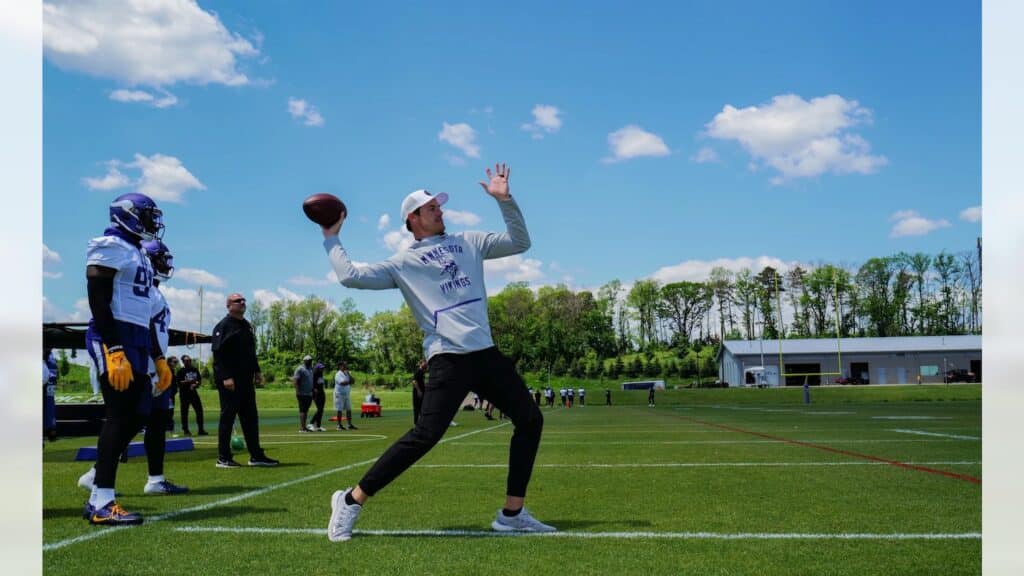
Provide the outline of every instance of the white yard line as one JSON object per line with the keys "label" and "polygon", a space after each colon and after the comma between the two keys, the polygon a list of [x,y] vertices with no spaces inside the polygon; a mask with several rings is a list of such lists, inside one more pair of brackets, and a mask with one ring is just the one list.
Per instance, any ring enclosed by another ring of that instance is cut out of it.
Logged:
{"label": "white yard line", "polygon": [[[265,494],[269,492],[288,487],[375,462],[377,458],[367,460],[334,468],[303,477],[272,485],[201,505],[146,518],[143,527],[168,519],[195,512],[203,511]],[[90,527],[93,531],[75,537],[44,544],[41,549],[45,552],[58,549],[71,545],[99,538],[127,528],[128,527]],[[492,427],[480,429],[442,440],[438,443],[449,442],[511,424],[511,422],[505,422]]]}
{"label": "white yard line", "polygon": [[975,436],[960,435],[950,434],[945,434],[918,430],[904,429],[890,429],[894,432],[919,435],[941,437],[962,440],[979,440],[982,438]]}
{"label": "white yard line", "polygon": [[872,416],[871,419],[882,420],[951,420],[953,417],[939,416],[904,415],[897,416]]}
{"label": "white yard line", "polygon": [[[655,463],[593,463],[535,464],[533,468],[601,468],[605,469],[620,468],[711,468],[734,467],[802,467],[825,466],[890,466],[890,462],[864,461],[820,461],[798,462],[677,462]],[[415,464],[415,468],[438,469],[471,468],[507,468],[507,463],[499,464]],[[909,461],[902,464],[922,466],[952,465],[980,465],[981,461],[937,461],[921,462]]]}
{"label": "white yard line", "polygon": [[[490,531],[460,530],[354,530],[354,535],[405,537],[519,537],[542,538],[597,539],[604,538],[615,539],[754,540],[976,540],[981,538],[981,532],[951,533],[725,533],[703,532],[589,532],[567,531],[543,533],[507,533]],[[176,532],[195,533],[228,533],[274,535],[308,535],[322,538],[327,534],[324,528],[293,529],[187,526],[175,528]]]}
{"label": "white yard line", "polygon": [[[657,441],[604,441],[600,440],[586,441],[542,441],[543,446],[583,445],[590,446],[625,445],[742,445],[765,444],[789,444],[781,440],[679,440]],[[936,436],[948,436],[948,439],[813,439],[792,438],[804,442],[838,444],[912,443],[928,443],[951,442],[955,439],[977,439],[972,437],[934,434]],[[494,446],[507,447],[508,442],[454,442],[452,446]]]}

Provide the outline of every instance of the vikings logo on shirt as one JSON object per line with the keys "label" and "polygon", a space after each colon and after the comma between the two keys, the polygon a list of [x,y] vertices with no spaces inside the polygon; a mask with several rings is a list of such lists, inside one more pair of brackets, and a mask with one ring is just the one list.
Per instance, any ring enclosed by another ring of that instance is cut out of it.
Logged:
{"label": "vikings logo on shirt", "polygon": [[459,272],[459,268],[456,262],[452,259],[444,263],[443,268],[441,274],[442,276],[446,274],[453,280],[456,278]]}

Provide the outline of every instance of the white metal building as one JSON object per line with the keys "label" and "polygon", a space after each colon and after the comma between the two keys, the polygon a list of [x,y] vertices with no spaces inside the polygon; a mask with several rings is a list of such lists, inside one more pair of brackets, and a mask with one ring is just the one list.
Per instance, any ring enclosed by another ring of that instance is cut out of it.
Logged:
{"label": "white metal building", "polygon": [[946,372],[952,370],[968,370],[981,382],[982,338],[979,334],[961,336],[891,337],[824,339],[791,339],[779,340],[726,340],[718,354],[719,378],[732,387],[753,384],[751,372],[779,374],[781,365],[786,385],[803,385],[805,378],[810,385],[833,384],[837,378],[856,379],[861,383],[888,384],[941,383]]}

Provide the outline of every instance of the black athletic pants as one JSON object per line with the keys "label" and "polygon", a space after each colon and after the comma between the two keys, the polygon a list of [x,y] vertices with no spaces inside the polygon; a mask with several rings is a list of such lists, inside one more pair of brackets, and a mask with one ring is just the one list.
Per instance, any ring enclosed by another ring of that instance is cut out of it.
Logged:
{"label": "black athletic pants", "polygon": [[313,401],[317,411],[314,414],[310,423],[318,428],[322,426],[322,420],[326,398],[324,390],[315,390],[313,396]]}
{"label": "black athletic pants", "polygon": [[237,416],[241,426],[245,440],[246,446],[252,458],[260,458],[264,455],[259,443],[259,432],[258,413],[256,403],[255,390],[251,380],[243,384],[239,384],[240,379],[235,378],[235,391],[224,390],[223,384],[218,385],[218,389],[220,404],[220,419],[218,429],[218,456],[222,459],[227,460],[232,458],[232,453],[230,445],[234,423]]}
{"label": "black athletic pants", "polygon": [[144,438],[144,444],[147,457],[148,473],[152,476],[162,475],[166,450],[166,435],[167,425],[173,415],[173,410],[158,409],[153,407],[147,422]]}
{"label": "black athletic pants", "polygon": [[182,427],[182,431],[189,431],[188,418],[188,413],[190,406],[194,411],[196,416],[196,420],[198,431],[204,431],[204,415],[202,402],[198,390],[192,389],[186,384],[182,384],[179,394],[179,398]]}
{"label": "black athletic pants", "polygon": [[105,418],[97,443],[97,452],[95,486],[102,488],[114,488],[118,464],[120,455],[147,420],[148,416],[139,414],[139,406],[142,393],[150,394],[149,375],[135,372],[128,388],[120,392],[116,391],[110,386],[107,373],[103,373],[100,377],[101,392],[104,399]]}
{"label": "black athletic pants", "polygon": [[493,347],[467,354],[439,354],[432,357],[429,363],[429,377],[425,387],[421,411],[415,427],[389,447],[358,483],[363,491],[372,496],[391,482],[422,457],[441,439],[469,391],[474,391],[510,416],[515,428],[510,445],[506,495],[524,497],[531,475],[543,428],[543,416],[531,397],[525,384],[516,371],[513,362]]}

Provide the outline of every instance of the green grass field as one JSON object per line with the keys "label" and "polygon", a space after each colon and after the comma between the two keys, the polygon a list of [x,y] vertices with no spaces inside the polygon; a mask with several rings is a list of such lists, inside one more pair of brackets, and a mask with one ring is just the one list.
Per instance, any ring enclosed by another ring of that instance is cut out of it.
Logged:
{"label": "green grass field", "polygon": [[[283,462],[279,468],[217,469],[214,437],[198,438],[195,451],[167,454],[166,476],[193,489],[185,496],[145,496],[146,458],[137,456],[119,468],[120,504],[147,517],[141,528],[111,529],[90,526],[80,516],[86,493],[75,485],[90,464],[72,461],[78,446],[94,445],[95,439],[62,439],[44,448],[44,569],[47,574],[375,574],[933,574],[979,574],[981,570],[981,390],[976,386],[833,388],[812,390],[814,404],[803,405],[801,390],[686,390],[659,392],[657,408],[646,407],[646,392],[614,392],[615,406],[603,407],[603,395],[592,389],[586,407],[545,409],[545,430],[527,502],[534,515],[562,530],[554,536],[491,537],[488,527],[503,500],[510,422],[486,421],[479,412],[462,412],[442,443],[365,507],[352,542],[332,544],[325,538],[332,491],[352,485],[389,444],[411,426],[411,415],[403,396],[384,397],[384,418],[356,421],[360,431],[299,434],[287,392],[261,394],[262,436],[269,454]],[[207,396],[208,429],[216,429],[216,400]]]}

